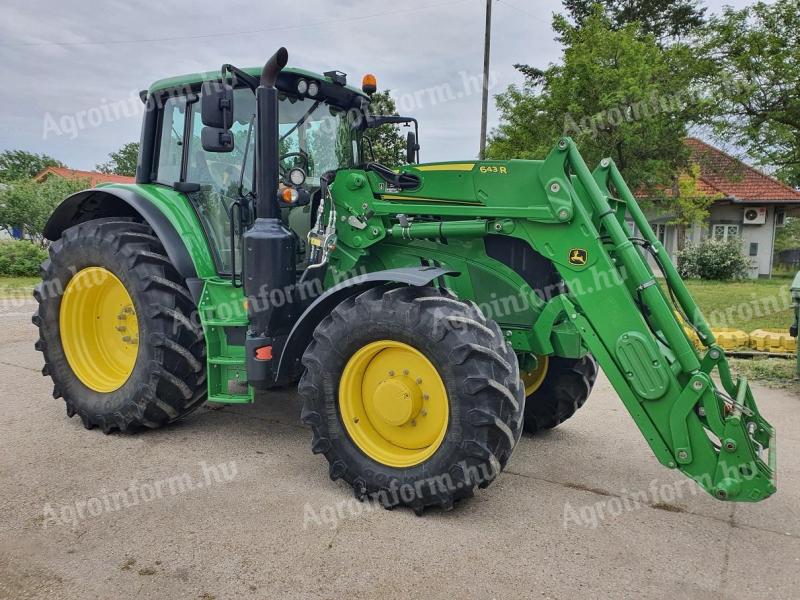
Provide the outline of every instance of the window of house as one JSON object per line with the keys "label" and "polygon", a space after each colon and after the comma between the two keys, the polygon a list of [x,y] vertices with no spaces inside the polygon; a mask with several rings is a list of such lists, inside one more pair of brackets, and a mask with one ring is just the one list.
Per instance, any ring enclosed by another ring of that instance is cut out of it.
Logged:
{"label": "window of house", "polygon": [[667,225],[663,223],[651,223],[651,227],[655,235],[658,240],[662,245],[666,245],[666,235]]}
{"label": "window of house", "polygon": [[786,215],[785,211],[781,210],[777,210],[775,214],[776,224],[778,226],[784,226],[785,224],[785,219]]}
{"label": "window of house", "polygon": [[713,224],[711,231],[713,239],[720,241],[727,241],[739,237],[739,225],[723,224]]}

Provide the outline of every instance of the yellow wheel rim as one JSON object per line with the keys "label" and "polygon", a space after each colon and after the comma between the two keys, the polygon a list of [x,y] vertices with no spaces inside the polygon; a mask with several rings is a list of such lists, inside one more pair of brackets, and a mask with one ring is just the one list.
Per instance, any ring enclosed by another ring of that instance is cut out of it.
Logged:
{"label": "yellow wheel rim", "polygon": [[411,467],[424,461],[433,455],[441,445],[446,433],[449,419],[449,405],[445,386],[436,368],[423,354],[411,346],[397,341],[383,340],[365,345],[351,357],[343,371],[339,388],[339,403],[340,413],[348,434],[357,447],[373,460],[388,466],[400,468]]}
{"label": "yellow wheel rim", "polygon": [[549,360],[548,356],[544,355],[536,355],[535,367],[532,360],[530,366],[533,368],[525,368],[526,365],[521,364],[521,379],[525,388],[525,396],[527,397],[537,391],[542,384],[546,376],[548,368]]}
{"label": "yellow wheel rim", "polygon": [[134,369],[138,352],[138,322],[131,297],[123,284],[113,273],[102,267],[89,267],[78,272],[70,281],[63,295],[60,310],[60,335],[67,361],[78,379],[87,387],[97,392],[108,393],[120,388],[128,379]]}

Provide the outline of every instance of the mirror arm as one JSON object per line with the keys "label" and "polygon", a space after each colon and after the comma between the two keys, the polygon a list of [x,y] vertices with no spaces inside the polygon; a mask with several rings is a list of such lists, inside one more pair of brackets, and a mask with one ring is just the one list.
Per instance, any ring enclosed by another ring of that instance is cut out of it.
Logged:
{"label": "mirror arm", "polygon": [[232,83],[237,79],[241,81],[254,92],[258,86],[259,82],[257,78],[230,64],[223,64],[221,70],[223,82],[226,78],[226,73],[231,73],[232,77]]}

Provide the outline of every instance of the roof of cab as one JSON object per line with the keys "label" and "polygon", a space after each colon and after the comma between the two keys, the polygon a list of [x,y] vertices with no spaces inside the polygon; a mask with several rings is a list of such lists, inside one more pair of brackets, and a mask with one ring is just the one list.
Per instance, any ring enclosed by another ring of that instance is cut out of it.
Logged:
{"label": "roof of cab", "polygon": [[[155,82],[149,87],[148,92],[152,93],[163,90],[172,88],[176,88],[197,83],[216,80],[220,78],[220,70],[181,75],[162,79]],[[287,67],[281,71],[331,83],[333,83],[331,78],[321,74],[299,68]],[[261,67],[249,67],[241,70],[253,76],[259,77],[261,72]],[[368,97],[361,89],[348,85],[344,87],[354,93],[362,96],[368,99]]]}

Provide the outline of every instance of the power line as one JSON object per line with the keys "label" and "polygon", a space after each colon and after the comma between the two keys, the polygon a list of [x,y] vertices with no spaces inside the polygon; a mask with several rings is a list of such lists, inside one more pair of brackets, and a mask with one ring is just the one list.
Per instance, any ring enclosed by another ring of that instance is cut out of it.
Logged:
{"label": "power line", "polygon": [[505,0],[496,0],[500,3],[530,17],[538,20],[541,17],[538,17],[532,13],[519,7],[509,3]]}
{"label": "power line", "polygon": [[431,4],[420,7],[400,9],[374,14],[328,19],[324,21],[251,30],[172,37],[139,39],[72,42],[41,42],[0,44],[0,47],[32,47],[55,46],[67,47],[76,46],[109,45],[149,43],[193,40],[220,37],[240,36],[283,31],[290,31],[307,28],[317,27],[345,22],[361,21],[381,17],[414,12],[464,3],[469,0],[453,0],[448,2],[441,2],[437,4]]}

